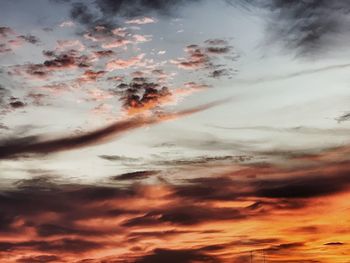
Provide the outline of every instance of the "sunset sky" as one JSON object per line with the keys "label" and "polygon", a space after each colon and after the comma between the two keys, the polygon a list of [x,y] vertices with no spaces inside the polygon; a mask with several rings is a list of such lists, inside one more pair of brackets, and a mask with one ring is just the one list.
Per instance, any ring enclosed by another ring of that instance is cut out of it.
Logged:
{"label": "sunset sky", "polygon": [[350,48],[350,2],[345,0],[107,0],[0,0],[0,263],[9,263],[273,263],[350,263]]}

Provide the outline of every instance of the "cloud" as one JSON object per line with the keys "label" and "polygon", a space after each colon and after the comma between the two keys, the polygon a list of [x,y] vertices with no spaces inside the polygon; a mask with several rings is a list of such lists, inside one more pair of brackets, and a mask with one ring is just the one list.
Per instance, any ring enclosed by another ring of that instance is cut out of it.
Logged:
{"label": "cloud", "polygon": [[209,263],[217,263],[222,262],[214,256],[208,255],[203,252],[199,250],[193,249],[174,250],[164,249],[159,249],[159,248],[154,250],[152,254],[147,255],[135,261],[135,263],[160,263],[164,262],[173,263],[179,263],[177,262],[186,263],[198,262]]}
{"label": "cloud", "polygon": [[99,157],[102,159],[109,161],[124,161],[131,162],[138,161],[139,159],[116,155],[100,155]]}
{"label": "cloud", "polygon": [[43,263],[56,262],[61,260],[61,258],[57,256],[53,255],[39,255],[37,256],[23,257],[18,259],[17,262],[20,263]]}
{"label": "cloud", "polygon": [[100,58],[105,57],[109,57],[113,55],[114,53],[114,51],[110,50],[101,50],[99,51],[95,51],[94,54],[95,55]]}
{"label": "cloud", "polygon": [[248,84],[255,84],[265,82],[284,80],[288,80],[288,79],[300,77],[330,71],[342,69],[346,69],[346,68],[350,67],[350,64],[346,63],[347,64],[336,64],[317,68],[307,69],[290,73],[272,76],[268,76],[246,80],[239,80],[238,79],[239,83]]}
{"label": "cloud", "polygon": [[129,227],[142,226],[155,226],[163,224],[184,225],[193,225],[200,224],[206,222],[214,222],[218,220],[229,220],[227,221],[241,220],[246,217],[239,209],[229,208],[217,208],[209,207],[198,205],[194,206],[184,204],[180,205],[176,205],[169,207],[161,209],[152,210],[148,212],[142,216],[129,219],[123,223],[123,226]]}
{"label": "cloud", "polygon": [[101,71],[86,70],[83,74],[78,80],[80,82],[94,82],[105,75],[106,73],[106,71],[99,70]]}
{"label": "cloud", "polygon": [[336,118],[337,122],[340,123],[346,121],[348,121],[350,118],[350,113],[344,113],[344,114]]}
{"label": "cloud", "polygon": [[115,1],[109,0],[97,0],[96,2],[97,6],[104,15],[108,16],[112,16],[119,15],[123,17],[138,17],[150,12],[156,12],[162,14],[170,14],[175,8],[186,4],[186,1],[182,0],[171,1],[167,0],[163,1],[148,1],[150,0],[142,1],[133,1],[119,0]]}
{"label": "cloud", "polygon": [[243,0],[244,6],[248,7],[252,6],[269,10],[266,28],[268,35],[270,41],[280,42],[288,49],[295,50],[298,55],[303,56],[314,56],[323,57],[329,51],[334,51],[336,47],[343,46],[344,40],[342,40],[344,35],[348,34],[348,15],[350,8],[350,4],[345,1],[320,1],[316,0],[304,1],[285,1],[281,0],[257,1]]}
{"label": "cloud", "polygon": [[[186,180],[188,184],[179,185],[175,187],[175,194],[181,196],[199,200],[235,200],[243,197],[268,198],[280,200],[296,200],[298,199],[302,201],[306,199],[332,195],[344,192],[348,190],[350,186],[350,181],[347,175],[349,168],[345,163],[341,165],[325,164],[318,169],[313,167],[306,168],[301,172],[293,169],[289,170],[279,169],[273,166],[264,168],[262,167],[243,169],[232,173],[233,178],[227,177],[197,178]],[[269,178],[264,178],[264,174],[270,174]],[[255,171],[259,171],[258,176]],[[240,180],[237,176],[241,176]]]}
{"label": "cloud", "polygon": [[151,170],[149,171],[138,171],[134,172],[126,173],[119,175],[111,177],[112,180],[120,181],[127,180],[139,180],[146,179],[155,175],[159,173],[159,171]]}
{"label": "cloud", "polygon": [[157,22],[154,18],[150,17],[141,17],[143,18],[139,18],[131,19],[124,22],[127,24],[135,24],[140,25],[153,23]]}
{"label": "cloud", "polygon": [[23,40],[27,42],[32,44],[36,44],[40,42],[39,38],[33,35],[28,34],[26,35],[22,35],[18,36],[18,38]]}
{"label": "cloud", "polygon": [[82,51],[85,50],[85,46],[82,44],[80,40],[58,40],[57,42],[58,50],[66,50],[73,49],[78,51]]}
{"label": "cloud", "polygon": [[172,63],[177,65],[179,68],[186,69],[198,69],[207,67],[210,65],[209,58],[200,48],[198,45],[191,45],[186,47],[185,51],[188,53],[189,57],[187,60],[180,59],[176,60],[173,60]]}
{"label": "cloud", "polygon": [[127,45],[132,43],[131,41],[124,39],[115,39],[110,42],[102,44],[102,47],[106,49],[112,48],[116,48],[123,47]]}
{"label": "cloud", "polygon": [[0,38],[1,36],[0,40],[4,40],[3,39],[8,37],[14,34],[14,32],[10,27],[2,26],[0,28]]}
{"label": "cloud", "polygon": [[[120,20],[127,19],[126,24],[141,24],[154,23],[155,19],[144,15],[151,14],[157,14],[165,16],[170,16],[177,12],[179,8],[189,5],[188,1],[180,0],[175,1],[171,0],[158,1],[140,0],[126,1],[128,0],[97,0],[91,5],[87,5],[83,3],[72,3],[70,14],[72,20],[84,25],[89,29],[99,25],[103,25],[111,28],[119,24]],[[195,0],[194,2],[198,2],[201,0]]]}
{"label": "cloud", "polygon": [[145,112],[154,109],[171,100],[172,94],[168,88],[152,82],[148,82],[147,79],[141,78],[134,78],[132,82],[128,84],[122,83],[118,85],[119,92],[121,95],[121,100],[125,109],[126,109],[129,114],[133,115],[133,114]]}
{"label": "cloud", "polygon": [[145,55],[146,54],[140,54],[140,55],[132,57],[132,58],[124,60],[125,59],[116,59],[108,61],[106,65],[106,70],[111,71],[119,69],[125,69],[136,65],[141,62]]}
{"label": "cloud", "polygon": [[205,44],[204,46],[200,46],[195,44],[190,45],[185,48],[185,52],[189,55],[187,58],[174,59],[170,61],[173,64],[177,65],[178,68],[188,70],[205,70],[210,72],[207,76],[214,78],[219,78],[225,76],[230,76],[236,72],[231,67],[223,67],[224,65],[218,63],[217,60],[220,59],[236,59],[238,55],[235,55],[233,47],[228,45],[227,41],[222,39],[209,39],[204,42]]}
{"label": "cloud", "polygon": [[17,99],[19,98],[12,97],[10,100],[9,104],[11,107],[16,109],[17,108],[22,108],[26,106],[27,105],[23,102],[19,100]]}
{"label": "cloud", "polygon": [[35,241],[13,242],[0,242],[0,251],[12,251],[16,250],[18,251],[24,249],[31,249],[43,252],[54,252],[58,253],[62,252],[71,253],[80,253],[100,248],[102,247],[102,245],[91,241],[75,239],[60,239],[56,240],[53,240],[49,242],[45,241]]}
{"label": "cloud", "polygon": [[69,20],[65,21],[64,21],[60,24],[58,25],[61,27],[74,27],[75,25],[75,23],[73,21]]}
{"label": "cloud", "polygon": [[133,118],[128,120],[116,122],[96,130],[73,136],[68,136],[55,139],[45,139],[41,136],[33,136],[8,140],[3,140],[0,144],[0,159],[9,158],[23,154],[45,154],[81,148],[102,143],[111,139],[123,132],[129,131],[146,125],[150,125],[177,118],[186,116],[198,112],[202,111],[222,103],[224,101],[219,101],[207,104],[197,107],[173,113],[167,113],[157,116]]}
{"label": "cloud", "polygon": [[0,53],[5,53],[13,51],[12,50],[10,47],[6,46],[6,44],[1,43],[0,46]]}
{"label": "cloud", "polygon": [[[12,66],[10,72],[13,75],[25,76],[30,78],[33,77],[39,79],[45,80],[55,72],[69,69],[84,68],[89,68],[91,65],[92,58],[86,55],[80,54],[78,50],[70,49],[66,51],[57,52],[55,51],[43,51],[43,54],[48,58],[43,63],[39,63],[35,64],[31,63],[20,65]],[[76,44],[75,41],[71,44]]]}
{"label": "cloud", "polygon": [[[326,247],[346,250],[346,246],[336,242],[324,242],[324,233],[337,233],[340,240],[344,240],[344,232],[335,225],[331,226],[324,224],[329,215],[327,208],[332,206],[331,202],[343,200],[349,186],[347,176],[349,169],[347,162],[335,163],[326,161],[310,166],[281,167],[272,163],[263,165],[252,163],[240,164],[228,162],[221,163],[222,170],[211,169],[196,170],[190,160],[177,173],[186,175],[180,179],[144,184],[141,179],[157,174],[159,170],[138,170],[110,178],[116,179],[115,184],[102,182],[93,185],[71,184],[62,181],[56,176],[44,176],[18,181],[12,187],[0,190],[0,226],[3,235],[0,245],[0,249],[11,263],[18,259],[18,252],[23,259],[43,255],[60,257],[57,261],[88,260],[84,262],[170,262],[181,259],[181,262],[245,262],[251,251],[256,255],[264,251],[268,259],[273,259],[277,262],[309,262],[310,252],[318,251],[320,242]],[[228,157],[201,158],[203,168],[206,163],[230,160]],[[317,235],[313,235],[316,228],[307,224],[313,217],[318,217]],[[107,161],[129,159],[121,156],[100,156]],[[244,231],[248,236],[243,236],[240,229],[248,225],[251,231]],[[266,233],[266,219],[274,222]],[[301,217],[300,222],[290,218],[297,215]],[[346,210],[336,208],[337,213],[346,213]],[[325,150],[318,155],[326,156],[330,153]],[[200,109],[190,109],[186,114]],[[308,242],[310,233],[314,237]],[[41,171],[31,171],[32,175]],[[189,239],[189,243],[183,241]]]}
{"label": "cloud", "polygon": [[341,246],[345,244],[342,242],[329,242],[324,244],[326,246]]}

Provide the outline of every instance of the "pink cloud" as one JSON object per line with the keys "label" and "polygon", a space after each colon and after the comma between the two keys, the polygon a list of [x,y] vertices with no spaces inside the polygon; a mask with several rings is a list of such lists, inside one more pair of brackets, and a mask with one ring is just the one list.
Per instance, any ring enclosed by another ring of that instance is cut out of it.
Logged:
{"label": "pink cloud", "polygon": [[141,62],[145,55],[146,54],[141,54],[139,55],[126,60],[121,59],[117,59],[109,61],[106,66],[106,68],[108,71],[112,71],[118,69],[123,69],[128,68],[137,64]]}
{"label": "pink cloud", "polygon": [[107,48],[105,49],[114,48],[125,47],[127,45],[131,43],[131,41],[124,39],[116,39],[114,40],[113,40],[107,43],[102,44],[102,48]]}
{"label": "pink cloud", "polygon": [[75,49],[79,51],[81,51],[85,50],[85,46],[82,44],[80,40],[58,40],[57,43],[58,49],[62,50],[67,49]]}
{"label": "pink cloud", "polygon": [[151,37],[153,36],[149,35],[142,35],[137,34],[133,35],[133,38],[135,42],[139,43],[151,41]]}

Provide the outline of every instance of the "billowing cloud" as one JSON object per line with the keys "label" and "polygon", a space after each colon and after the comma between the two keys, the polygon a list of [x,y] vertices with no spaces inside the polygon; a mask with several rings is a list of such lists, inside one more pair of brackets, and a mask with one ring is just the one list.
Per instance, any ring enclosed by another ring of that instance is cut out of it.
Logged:
{"label": "billowing cloud", "polygon": [[[17,181],[14,187],[0,192],[1,225],[2,237],[0,244],[1,255],[6,256],[9,262],[41,262],[85,262],[179,262],[244,262],[252,256],[257,260],[264,258],[280,262],[314,262],[327,262],[316,254],[323,246],[322,255],[333,255],[332,249],[339,249],[340,253],[348,253],[347,243],[343,241],[349,233],[342,229],[345,225],[327,225],[328,212],[326,208],[343,198],[349,183],[347,176],[349,168],[347,162],[339,163],[322,162],[316,166],[309,166],[282,168],[275,164],[263,165],[255,164],[235,165],[226,162],[227,169],[218,176],[207,170],[196,178],[187,178],[171,183],[164,180],[156,183],[134,184],[135,180],[146,179],[154,175],[162,175],[163,171],[141,170],[123,174],[112,178],[112,184],[105,186],[61,183],[59,178],[43,176],[27,180]],[[320,223],[312,227],[306,224],[315,215]],[[336,234],[338,240],[329,240],[326,231]],[[266,219],[281,223],[272,224],[266,232]],[[333,212],[345,217],[347,211],[340,209]],[[245,231],[246,235],[242,235],[241,227],[249,227],[250,231]],[[328,155],[327,150],[319,155]],[[114,184],[123,182],[123,187]],[[300,221],[295,219],[295,215],[300,216]],[[190,238],[189,244],[182,241]],[[187,167],[193,167],[189,161]]]}

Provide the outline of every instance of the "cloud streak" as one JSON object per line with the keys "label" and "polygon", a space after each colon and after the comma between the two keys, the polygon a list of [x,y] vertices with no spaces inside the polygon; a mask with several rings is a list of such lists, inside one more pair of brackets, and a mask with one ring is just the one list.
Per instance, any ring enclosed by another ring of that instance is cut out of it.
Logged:
{"label": "cloud streak", "polygon": [[42,136],[33,136],[2,141],[0,145],[0,159],[10,158],[11,157],[22,154],[45,154],[76,149],[103,143],[112,139],[116,136],[124,132],[148,125],[153,125],[165,121],[183,117],[211,108],[225,102],[226,101],[219,101],[207,104],[174,113],[166,113],[158,116],[144,117],[137,117],[130,120],[119,121],[105,127],[89,132],[74,136],[67,136],[55,139],[51,139],[43,140]]}

